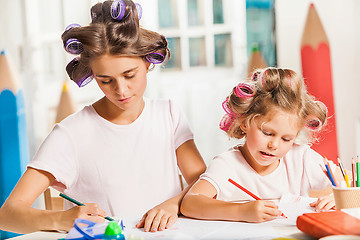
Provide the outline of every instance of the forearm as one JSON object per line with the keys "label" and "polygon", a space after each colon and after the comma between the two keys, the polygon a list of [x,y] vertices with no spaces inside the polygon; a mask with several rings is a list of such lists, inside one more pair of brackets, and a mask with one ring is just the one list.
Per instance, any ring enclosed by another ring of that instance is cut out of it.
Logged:
{"label": "forearm", "polygon": [[59,224],[59,219],[61,215],[61,211],[52,211],[36,209],[28,206],[24,206],[22,202],[12,202],[10,203],[5,203],[3,207],[0,210],[0,229],[13,232],[20,233],[27,233],[44,230],[63,230]]}
{"label": "forearm", "polygon": [[190,194],[185,196],[182,202],[181,207],[181,213],[185,216],[198,219],[211,220],[217,220],[240,221],[244,221],[239,214],[239,209],[243,207],[242,204],[236,203],[227,202],[214,199],[198,194]]}

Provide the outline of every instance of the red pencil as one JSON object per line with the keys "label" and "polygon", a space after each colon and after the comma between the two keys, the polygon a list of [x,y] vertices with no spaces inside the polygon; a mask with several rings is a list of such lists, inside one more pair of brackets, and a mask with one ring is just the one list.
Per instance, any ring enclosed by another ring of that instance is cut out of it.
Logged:
{"label": "red pencil", "polygon": [[355,161],[353,157],[352,160],[352,177],[353,187],[356,187],[356,172]]}
{"label": "red pencil", "polygon": [[331,181],[331,179],[330,179],[328,174],[325,168],[320,164],[319,164],[322,169],[322,170],[329,180]]}
{"label": "red pencil", "polygon": [[[230,178],[229,177],[228,181],[233,184],[240,189],[252,197],[257,200],[263,200],[257,196],[242,186]],[[281,216],[287,218],[284,214],[283,212],[281,215]]]}

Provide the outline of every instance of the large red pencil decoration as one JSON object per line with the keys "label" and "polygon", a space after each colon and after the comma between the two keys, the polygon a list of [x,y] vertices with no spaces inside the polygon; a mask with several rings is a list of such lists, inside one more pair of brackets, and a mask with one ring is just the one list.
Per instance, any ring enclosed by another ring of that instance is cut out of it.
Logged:
{"label": "large red pencil decoration", "polygon": [[333,88],[331,64],[329,42],[324,29],[314,5],[312,3],[309,8],[301,43],[301,56],[303,76],[309,91],[315,98],[326,104],[330,118],[328,119],[327,126],[324,131],[319,134],[319,142],[315,143],[312,148],[323,156],[325,155],[335,163],[337,162],[338,150],[335,113]]}

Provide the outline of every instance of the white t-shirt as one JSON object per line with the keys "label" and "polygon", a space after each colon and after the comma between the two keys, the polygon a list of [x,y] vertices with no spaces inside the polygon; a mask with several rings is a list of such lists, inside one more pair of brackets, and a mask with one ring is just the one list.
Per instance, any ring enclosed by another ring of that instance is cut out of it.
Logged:
{"label": "white t-shirt", "polygon": [[290,194],[300,196],[308,196],[309,190],[312,189],[320,190],[331,186],[331,184],[322,170],[319,164],[324,162],[322,156],[317,153],[308,146],[294,145],[288,153],[281,159],[277,168],[270,174],[263,176],[259,175],[247,162],[240,151],[235,147],[215,157],[210,163],[205,173],[200,176],[200,179],[204,179],[210,182],[217,190],[217,199],[225,201],[255,200],[227,180],[230,178],[244,187],[257,196],[262,199],[279,199],[284,194]]}
{"label": "white t-shirt", "polygon": [[[57,124],[43,143],[28,167],[46,171],[52,174],[56,179],[53,187],[61,191],[80,202],[97,203],[100,208],[106,211],[108,215],[120,217],[124,216],[141,217],[146,211],[181,192],[176,154],[176,149],[186,141],[194,138],[186,119],[178,106],[169,100],[153,100],[145,98],[145,106],[140,116],[132,123],[128,125],[118,125],[110,122],[99,116],[91,105],[72,115]],[[72,207],[72,203],[65,201],[65,209]]]}

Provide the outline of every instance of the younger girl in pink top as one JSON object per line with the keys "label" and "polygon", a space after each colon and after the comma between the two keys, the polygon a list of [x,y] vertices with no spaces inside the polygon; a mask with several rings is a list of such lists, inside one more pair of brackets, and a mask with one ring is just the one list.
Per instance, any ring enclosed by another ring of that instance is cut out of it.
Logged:
{"label": "younger girl in pink top", "polygon": [[[322,157],[308,146],[315,137],[314,135],[326,122],[327,110],[324,104],[315,100],[308,94],[302,78],[292,70],[277,68],[269,68],[255,71],[251,80],[246,83],[239,83],[224,102],[223,107],[226,113],[220,124],[220,128],[226,132],[229,136],[243,140],[242,143],[215,157],[208,167],[207,171],[201,175],[200,180],[191,188],[182,201],[181,211],[185,216],[202,219],[260,222],[271,220],[281,215],[281,212],[273,201],[265,200],[256,200],[233,185],[229,180],[230,178],[244,187],[261,199],[278,199],[285,193],[307,197],[310,189],[323,189],[331,186],[320,165],[323,161]],[[310,205],[318,211],[324,211],[334,208],[334,198],[330,195],[319,199]],[[243,203],[235,203],[244,200],[249,202]]]}

